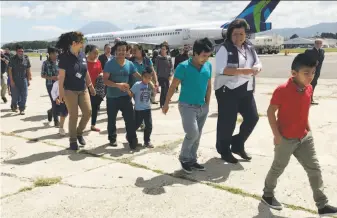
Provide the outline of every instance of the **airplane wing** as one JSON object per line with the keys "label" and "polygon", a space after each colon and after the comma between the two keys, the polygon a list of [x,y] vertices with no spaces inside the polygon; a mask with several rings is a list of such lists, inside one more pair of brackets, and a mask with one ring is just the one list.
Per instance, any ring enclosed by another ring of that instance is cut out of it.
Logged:
{"label": "airplane wing", "polygon": [[155,46],[159,44],[156,43],[142,42],[129,41],[127,40],[125,41],[129,44],[137,44],[146,45],[150,45]]}

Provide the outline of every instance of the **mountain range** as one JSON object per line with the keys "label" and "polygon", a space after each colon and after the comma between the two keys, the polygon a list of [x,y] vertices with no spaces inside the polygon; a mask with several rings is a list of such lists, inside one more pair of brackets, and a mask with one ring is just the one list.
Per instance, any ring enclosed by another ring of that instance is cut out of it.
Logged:
{"label": "mountain range", "polygon": [[327,33],[337,33],[337,22],[331,22],[329,23],[321,23],[313,25],[308,27],[300,28],[287,28],[277,29],[277,28],[257,34],[257,35],[261,35],[278,34],[283,36],[287,38],[291,37],[293,34],[297,34],[300,37],[312,37],[316,35],[319,35],[324,32]]}

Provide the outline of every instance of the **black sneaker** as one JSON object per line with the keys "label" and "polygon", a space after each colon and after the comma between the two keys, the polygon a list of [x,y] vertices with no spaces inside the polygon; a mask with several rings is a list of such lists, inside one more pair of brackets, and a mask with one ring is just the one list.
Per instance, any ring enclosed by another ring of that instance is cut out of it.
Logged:
{"label": "black sneaker", "polygon": [[138,145],[138,139],[135,139],[130,142],[129,143],[130,148],[131,150],[135,150]]}
{"label": "black sneaker", "polygon": [[81,145],[85,146],[83,145],[86,145],[86,141],[84,140],[83,136],[77,136],[78,141]]}
{"label": "black sneaker", "polygon": [[321,215],[337,215],[337,208],[329,205],[326,205],[324,208],[318,209],[318,214]]}
{"label": "black sneaker", "polygon": [[48,121],[51,122],[52,120],[52,111],[50,110],[47,111]]}
{"label": "black sneaker", "polygon": [[77,142],[71,142],[70,145],[70,149],[73,150],[78,150],[78,146]]}
{"label": "black sneaker", "polygon": [[15,107],[11,106],[12,113],[13,112],[18,112],[18,111],[17,107]]}
{"label": "black sneaker", "polygon": [[6,97],[2,97],[3,102],[6,103],[7,103],[7,98]]}
{"label": "black sneaker", "polygon": [[185,163],[181,162],[181,164],[183,171],[187,172],[185,173],[191,174],[192,173],[192,169],[189,163]]}
{"label": "black sneaker", "polygon": [[230,154],[225,155],[221,155],[221,158],[225,161],[229,163],[233,163],[234,164],[238,163],[238,160],[233,156],[231,152],[228,153]]}
{"label": "black sneaker", "polygon": [[191,165],[191,168],[199,171],[204,171],[207,169],[205,167],[197,163],[195,163]]}
{"label": "black sneaker", "polygon": [[116,147],[117,147],[117,142],[115,141],[110,141],[109,144],[109,146]]}
{"label": "black sneaker", "polygon": [[60,124],[58,120],[54,121],[54,126],[58,128]]}
{"label": "black sneaker", "polygon": [[279,203],[275,197],[268,197],[262,196],[262,202],[263,202],[271,208],[277,210],[282,210],[283,208],[283,207],[280,202]]}
{"label": "black sneaker", "polygon": [[253,158],[244,151],[246,150],[240,151],[233,150],[235,151],[233,151],[232,149],[232,153],[234,153],[238,155],[243,159],[248,160],[248,161],[252,159]]}
{"label": "black sneaker", "polygon": [[150,142],[145,142],[144,145],[145,147],[150,148],[154,148],[153,144]]}

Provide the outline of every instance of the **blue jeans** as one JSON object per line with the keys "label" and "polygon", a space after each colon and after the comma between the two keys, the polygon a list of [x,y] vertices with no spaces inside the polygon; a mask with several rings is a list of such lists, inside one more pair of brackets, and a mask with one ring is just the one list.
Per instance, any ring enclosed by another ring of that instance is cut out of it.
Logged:
{"label": "blue jeans", "polygon": [[18,104],[19,107],[20,112],[21,111],[25,110],[28,93],[28,82],[26,78],[21,80],[15,81],[15,87],[11,87],[12,100],[11,103],[12,108],[16,109]]}
{"label": "blue jeans", "polygon": [[183,163],[188,163],[193,164],[197,162],[197,152],[199,145],[203,127],[205,123],[209,111],[209,107],[207,104],[201,105],[193,105],[179,102],[179,110],[182,120],[183,127],[186,134],[183,142],[179,159]]}

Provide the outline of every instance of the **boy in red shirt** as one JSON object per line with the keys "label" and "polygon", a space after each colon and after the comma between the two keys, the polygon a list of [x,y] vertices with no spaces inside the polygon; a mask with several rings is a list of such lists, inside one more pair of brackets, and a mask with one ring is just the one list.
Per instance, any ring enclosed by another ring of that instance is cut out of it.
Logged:
{"label": "boy in red shirt", "polygon": [[[270,125],[274,136],[275,152],[274,160],[265,180],[264,195],[261,197],[263,202],[273,209],[282,210],[282,205],[278,202],[274,196],[274,190],[276,187],[278,177],[282,174],[290,159],[291,155],[294,155],[304,168],[308,175],[311,188],[313,192],[313,196],[320,215],[337,214],[337,208],[327,204],[328,200],[323,191],[323,184],[320,166],[316,154],[313,137],[308,120],[309,110],[313,90],[310,84],[314,76],[316,68],[316,61],[306,54],[299,54],[294,59],[291,67],[292,71],[292,77],[285,83],[276,88],[273,94],[267,113]],[[275,114],[278,110],[277,120]]]}

